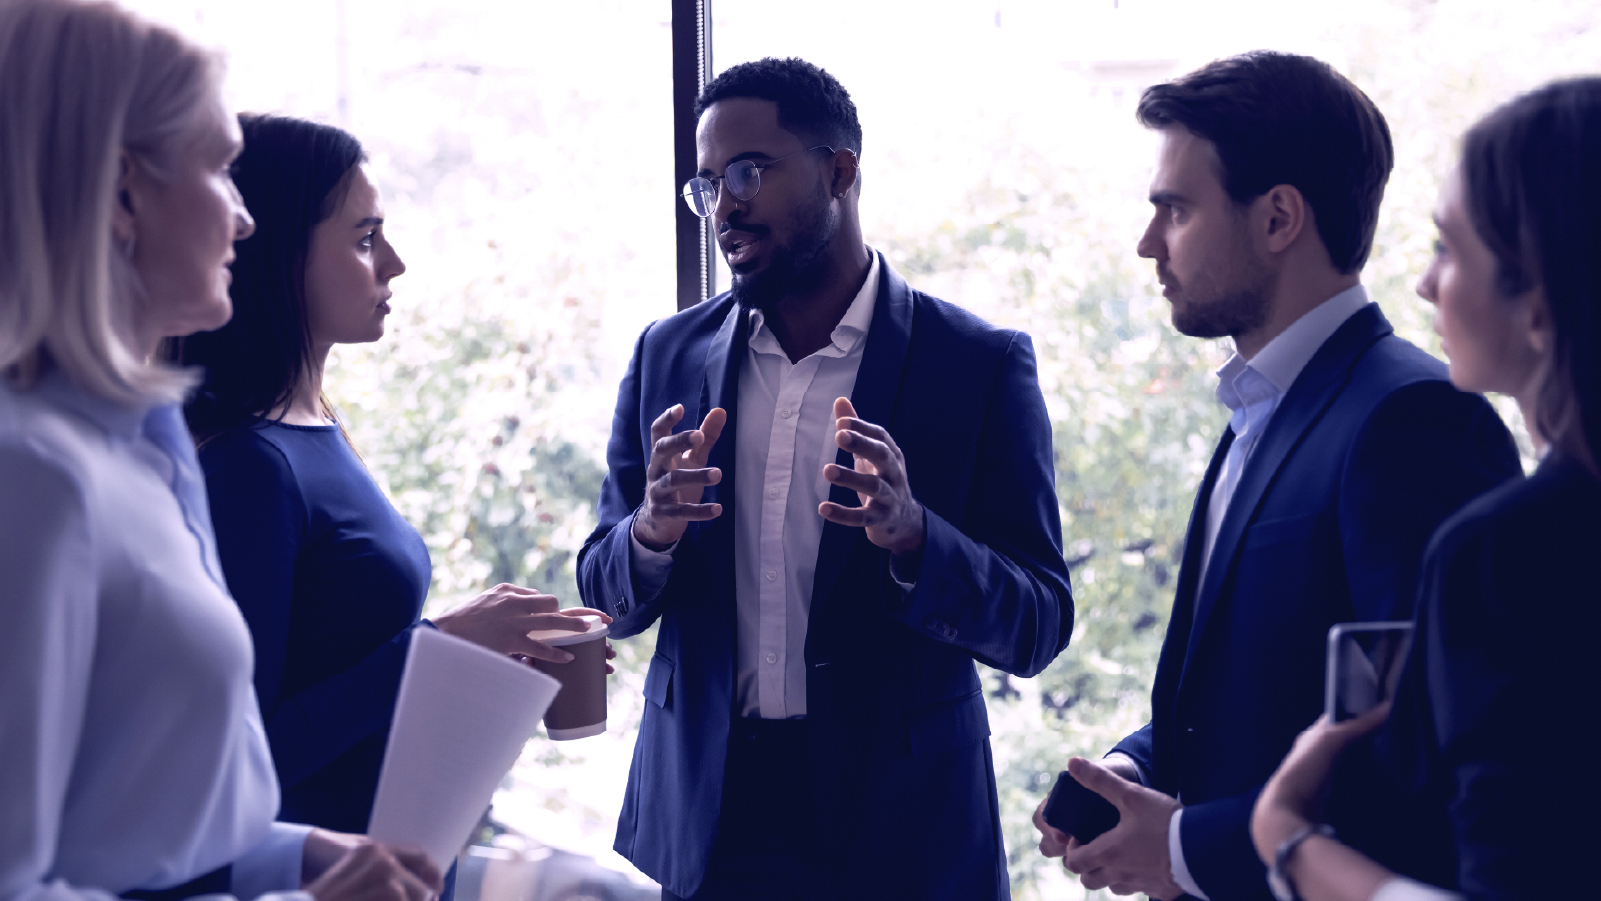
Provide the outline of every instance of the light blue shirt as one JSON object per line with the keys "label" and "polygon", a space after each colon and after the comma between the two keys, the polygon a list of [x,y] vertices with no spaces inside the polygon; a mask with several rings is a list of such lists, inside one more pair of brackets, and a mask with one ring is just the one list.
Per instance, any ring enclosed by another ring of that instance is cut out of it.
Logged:
{"label": "light blue shirt", "polygon": [[177,407],[127,407],[81,392],[57,371],[26,392],[0,381],[0,605],[8,619],[0,634],[0,855],[0,901],[107,901],[123,891],[172,887],[232,862],[234,892],[244,898],[297,887],[306,827],[277,826],[278,788],[252,685],[253,660],[249,633],[221,580],[199,466]]}

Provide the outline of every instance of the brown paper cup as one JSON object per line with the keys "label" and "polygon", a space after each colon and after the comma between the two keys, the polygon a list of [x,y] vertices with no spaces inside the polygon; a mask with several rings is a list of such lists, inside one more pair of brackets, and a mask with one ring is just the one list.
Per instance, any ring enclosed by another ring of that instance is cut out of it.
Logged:
{"label": "brown paper cup", "polygon": [[574,655],[574,659],[564,664],[535,658],[534,667],[560,681],[561,686],[555,699],[544,715],[544,721],[549,737],[555,741],[571,740],[599,734],[607,729],[605,637],[610,629],[597,617],[582,617],[589,627],[584,633],[554,630],[530,632],[528,637],[563,649]]}

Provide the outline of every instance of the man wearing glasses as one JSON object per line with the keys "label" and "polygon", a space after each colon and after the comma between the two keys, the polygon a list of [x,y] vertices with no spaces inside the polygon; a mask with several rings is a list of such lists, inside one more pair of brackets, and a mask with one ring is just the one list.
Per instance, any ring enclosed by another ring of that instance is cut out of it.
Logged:
{"label": "man wearing glasses", "polygon": [[1010,898],[985,709],[975,661],[1024,677],[1040,673],[1069,642],[1073,613],[1053,482],[1051,435],[1029,340],[912,289],[862,238],[858,215],[861,132],[853,102],[833,77],[800,59],[768,59],[734,67],[709,84],[697,102],[699,175],[683,187],[685,203],[713,224],[733,277],[733,290],[650,326],[640,338],[619,394],[597,527],[579,557],[579,583],[585,602],[613,614],[612,635],[624,638],[661,623],[615,848],[664,885],[666,899]]}

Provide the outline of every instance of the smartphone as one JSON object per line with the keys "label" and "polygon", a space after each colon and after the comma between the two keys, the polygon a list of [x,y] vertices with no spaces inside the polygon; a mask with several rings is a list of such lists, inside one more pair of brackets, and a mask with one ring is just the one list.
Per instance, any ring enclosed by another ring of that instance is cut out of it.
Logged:
{"label": "smartphone", "polygon": [[1409,621],[1342,623],[1330,627],[1327,642],[1325,709],[1331,721],[1339,722],[1357,717],[1393,698],[1413,634],[1413,623]]}
{"label": "smartphone", "polygon": [[1120,815],[1116,807],[1100,795],[1085,787],[1064,770],[1060,774],[1048,798],[1043,817],[1048,824],[1076,838],[1082,844],[1086,844],[1118,824]]}

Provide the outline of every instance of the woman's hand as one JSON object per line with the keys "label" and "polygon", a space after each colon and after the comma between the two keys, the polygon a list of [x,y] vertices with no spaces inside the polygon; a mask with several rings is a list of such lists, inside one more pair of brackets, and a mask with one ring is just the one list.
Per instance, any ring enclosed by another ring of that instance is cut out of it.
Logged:
{"label": "woman's hand", "polygon": [[[304,854],[321,856],[343,847],[343,853],[304,889],[318,901],[426,901],[437,896],[442,888],[441,875],[425,853],[419,850],[374,843],[365,837],[315,830],[306,840]],[[303,873],[310,867],[303,856]]]}
{"label": "woman's hand", "polygon": [[528,637],[528,632],[550,630],[581,632],[588,626],[578,617],[597,616],[609,624],[613,618],[601,611],[582,607],[561,609],[556,598],[533,589],[503,583],[483,593],[466,605],[434,619],[434,624],[442,631],[502,654],[522,656],[567,663],[573,656],[568,652]]}
{"label": "woman's hand", "polygon": [[1290,752],[1270,778],[1254,807],[1250,828],[1252,839],[1258,854],[1265,864],[1271,865],[1278,847],[1297,830],[1320,819],[1323,795],[1335,760],[1353,741],[1373,731],[1387,719],[1390,711],[1388,702],[1360,716],[1338,724],[1332,723],[1325,714],[1298,736]]}

